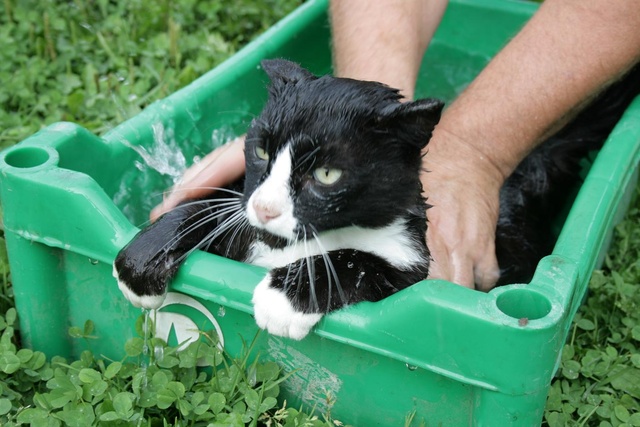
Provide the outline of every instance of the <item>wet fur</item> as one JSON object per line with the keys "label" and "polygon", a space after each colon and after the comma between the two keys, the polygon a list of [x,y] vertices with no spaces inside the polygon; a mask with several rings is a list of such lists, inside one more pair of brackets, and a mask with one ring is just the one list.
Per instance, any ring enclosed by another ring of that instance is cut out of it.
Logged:
{"label": "wet fur", "polygon": [[[316,76],[286,60],[263,61],[263,66],[272,81],[266,106],[247,132],[245,153],[247,170],[245,177],[225,190],[214,193],[210,198],[184,203],[142,231],[117,255],[113,271],[123,292],[135,305],[156,308],[182,261],[195,249],[203,249],[213,253],[266,267],[270,270],[253,294],[257,324],[272,333],[299,339],[305,336],[323,314],[360,301],[377,301],[427,277],[430,256],[425,242],[427,205],[420,185],[421,155],[441,114],[442,103],[431,98],[402,104],[397,90],[376,83]],[[638,71],[609,90],[560,133],[535,150],[527,157],[503,186],[496,238],[497,254],[502,270],[501,283],[529,282],[539,259],[550,252],[554,243],[550,226],[562,207],[567,192],[579,185],[579,162],[588,152],[599,148],[638,88]],[[276,158],[282,158],[283,150],[288,150],[291,171],[286,195],[291,201],[295,228],[279,234],[248,220],[252,197],[271,174]],[[337,185],[324,186],[313,180],[313,171],[324,164],[344,171]],[[256,156],[256,145],[269,155],[268,162]]]}

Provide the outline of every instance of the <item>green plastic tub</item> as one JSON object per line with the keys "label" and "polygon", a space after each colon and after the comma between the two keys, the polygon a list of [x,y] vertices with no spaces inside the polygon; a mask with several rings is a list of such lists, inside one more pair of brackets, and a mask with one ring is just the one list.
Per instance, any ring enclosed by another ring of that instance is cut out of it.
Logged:
{"label": "green plastic tub", "polygon": [[[407,415],[415,411],[415,425],[440,426],[539,426],[548,390],[572,319],[585,294],[591,271],[600,261],[617,218],[626,209],[625,198],[635,185],[640,143],[640,100],[635,100],[592,165],[576,199],[568,202],[568,218],[559,218],[559,236],[554,252],[542,260],[531,283],[505,286],[485,294],[442,281],[424,281],[379,303],[362,303],[327,316],[307,339],[297,342],[260,333],[255,352],[295,372],[285,384],[284,395],[290,405],[303,404],[326,411],[328,396],[336,400],[331,412],[334,417],[357,426],[402,426]],[[112,274],[112,260],[144,223],[182,161],[176,153],[183,152],[188,163],[230,137],[241,134],[266,99],[266,77],[258,65],[262,58],[281,57],[295,60],[319,74],[331,72],[330,38],[325,1],[310,1],[218,68],[99,138],[71,122],[54,124],[0,154],[0,197],[23,343],[50,355],[78,356],[87,343],[68,338],[67,329],[92,319],[98,339],[91,342],[93,353],[119,359],[125,341],[134,335],[134,323],[141,313],[122,298]],[[242,351],[243,341],[252,341],[258,330],[252,317],[251,294],[265,270],[200,252],[193,254],[181,268],[164,307],[157,313],[158,334],[179,342],[189,337],[194,328],[217,329],[226,350],[233,355]],[[453,0],[426,56],[417,95],[453,99],[535,10],[534,4],[493,0]],[[168,161],[149,167],[133,147],[143,147],[154,159],[163,158]]]}

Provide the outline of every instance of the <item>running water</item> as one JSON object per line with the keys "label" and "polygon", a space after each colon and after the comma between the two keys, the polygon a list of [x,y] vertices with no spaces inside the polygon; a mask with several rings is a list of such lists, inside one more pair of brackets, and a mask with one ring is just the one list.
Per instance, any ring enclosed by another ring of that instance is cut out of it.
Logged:
{"label": "running water", "polygon": [[142,309],[143,317],[143,328],[142,326],[143,340],[142,355],[140,359],[140,367],[143,373],[142,387],[146,388],[148,384],[147,368],[153,361],[149,356],[149,344],[150,340],[155,333],[150,326],[150,318],[151,310],[146,309]]}

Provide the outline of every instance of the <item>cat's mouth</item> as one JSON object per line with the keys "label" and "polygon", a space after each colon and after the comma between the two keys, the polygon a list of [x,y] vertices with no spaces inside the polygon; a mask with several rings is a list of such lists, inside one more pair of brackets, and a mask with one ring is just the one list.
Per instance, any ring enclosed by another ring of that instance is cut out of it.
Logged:
{"label": "cat's mouth", "polygon": [[265,230],[260,230],[258,234],[258,239],[268,246],[269,248],[274,249],[283,249],[291,244],[291,240],[273,234]]}

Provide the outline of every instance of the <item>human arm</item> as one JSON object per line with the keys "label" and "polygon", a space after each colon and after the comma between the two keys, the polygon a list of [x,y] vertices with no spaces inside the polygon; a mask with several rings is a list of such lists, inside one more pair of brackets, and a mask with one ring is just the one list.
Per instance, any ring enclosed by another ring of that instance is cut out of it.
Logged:
{"label": "human arm", "polygon": [[[401,88],[408,99],[412,98],[417,74],[424,51],[444,11],[447,0],[403,0],[371,2],[367,0],[332,0],[331,5],[332,26],[334,43],[334,59],[337,75],[360,79],[381,81],[393,87]],[[160,205],[153,209],[150,216],[153,221],[179,204],[183,200],[201,197],[210,192],[212,187],[220,187],[236,179],[244,173],[244,140],[238,139],[215,150],[186,171],[180,182],[173,187]]]}
{"label": "human arm", "polygon": [[407,100],[413,99],[416,80],[424,53],[445,11],[448,0],[384,0],[380,1],[356,0],[331,0],[330,5],[333,51],[334,72],[337,76],[365,80],[381,82],[400,90]]}
{"label": "human arm", "polygon": [[589,100],[633,65],[640,57],[640,10],[634,2],[605,2],[594,0],[546,0],[540,9],[521,31],[491,62],[444,114],[427,148],[423,166],[430,172],[423,174],[424,191],[434,208],[430,209],[427,240],[434,259],[429,277],[445,279],[470,287],[476,283],[480,289],[491,289],[499,275],[494,246],[499,190],[505,180],[532,148],[564,124]]}

